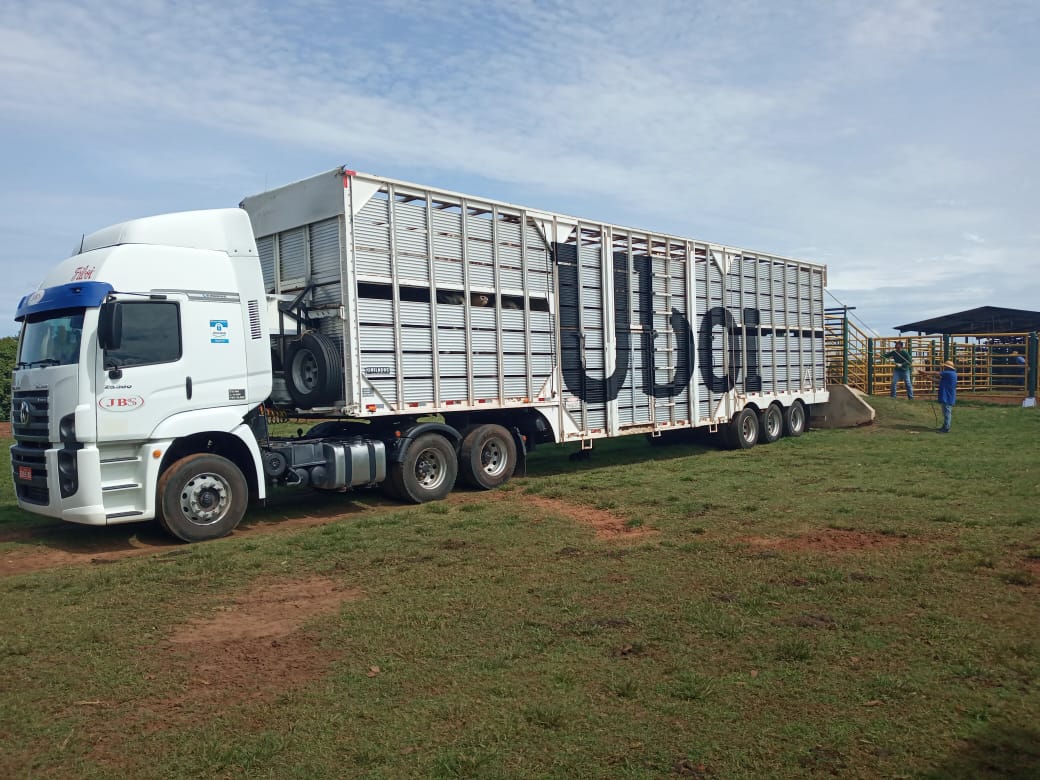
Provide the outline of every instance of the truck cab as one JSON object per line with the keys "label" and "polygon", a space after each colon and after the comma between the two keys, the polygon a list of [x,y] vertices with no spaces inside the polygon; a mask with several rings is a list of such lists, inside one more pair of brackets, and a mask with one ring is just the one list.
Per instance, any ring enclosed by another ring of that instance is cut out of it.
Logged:
{"label": "truck cab", "polygon": [[271,391],[271,361],[263,286],[249,217],[238,208],[153,216],[116,225],[84,237],[76,253],[50,272],[39,289],[21,301],[15,317],[22,325],[12,389],[12,468],[17,501],[23,509],[76,522],[101,525],[151,519],[162,513],[156,505],[157,480],[178,460],[193,455],[214,455],[236,463],[246,482],[209,475],[188,492],[201,522],[218,522],[244,510],[249,495],[264,498],[259,448],[247,420]]}

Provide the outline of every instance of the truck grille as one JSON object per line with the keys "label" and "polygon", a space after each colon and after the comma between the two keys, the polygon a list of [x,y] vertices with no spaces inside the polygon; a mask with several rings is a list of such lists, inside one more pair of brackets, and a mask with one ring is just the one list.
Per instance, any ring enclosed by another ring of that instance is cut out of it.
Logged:
{"label": "truck grille", "polygon": [[11,414],[13,437],[20,442],[27,441],[48,442],[49,422],[49,399],[47,390],[39,391],[15,391],[13,395]]}
{"label": "truck grille", "polygon": [[[14,391],[11,416],[12,424],[12,433],[17,443],[11,449],[12,474],[18,498],[29,503],[47,505],[49,501],[45,452],[49,445],[49,394],[45,391]],[[26,475],[30,476],[29,481],[25,479]]]}

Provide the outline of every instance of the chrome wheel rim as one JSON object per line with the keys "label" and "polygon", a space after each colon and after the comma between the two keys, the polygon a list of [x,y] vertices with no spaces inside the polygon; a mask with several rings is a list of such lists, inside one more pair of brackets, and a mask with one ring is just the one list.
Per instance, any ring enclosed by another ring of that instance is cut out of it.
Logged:
{"label": "chrome wheel rim", "polygon": [[231,505],[232,497],[230,484],[218,475],[208,473],[199,475],[186,482],[180,496],[181,510],[185,518],[194,525],[207,526],[218,522],[225,516]]}

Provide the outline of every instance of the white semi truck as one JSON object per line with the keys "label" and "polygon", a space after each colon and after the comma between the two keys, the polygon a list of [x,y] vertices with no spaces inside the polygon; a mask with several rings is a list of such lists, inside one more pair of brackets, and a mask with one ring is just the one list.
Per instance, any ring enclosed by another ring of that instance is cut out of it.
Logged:
{"label": "white semi truck", "polygon": [[[596,439],[635,434],[659,437],[697,427],[720,433],[729,446],[745,448],[804,432],[810,405],[826,402],[823,306],[825,268],[811,263],[532,209],[341,169],[243,199],[240,208],[168,214],[130,221],[84,236],[75,254],[56,266],[16,310],[22,326],[13,381],[13,477],[18,503],[24,510],[95,526],[157,519],[172,535],[189,542],[230,534],[250,504],[264,501],[273,484],[335,490],[378,485],[403,501],[422,502],[445,498],[458,479],[479,489],[492,489],[525,469],[527,454],[539,443],[575,442],[588,451]],[[321,421],[302,437],[271,437],[267,418],[274,412]]]}

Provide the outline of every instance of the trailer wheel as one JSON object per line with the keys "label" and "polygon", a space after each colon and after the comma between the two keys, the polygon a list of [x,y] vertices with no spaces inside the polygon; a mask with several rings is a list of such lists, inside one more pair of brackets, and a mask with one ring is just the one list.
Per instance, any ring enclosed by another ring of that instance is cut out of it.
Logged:
{"label": "trailer wheel", "polygon": [[459,474],[466,483],[479,489],[490,490],[507,482],[514,472],[517,464],[517,451],[516,444],[511,434],[504,427],[494,424],[481,424],[465,430],[458,457],[459,465]]}
{"label": "trailer wheel", "polygon": [[766,444],[775,442],[783,435],[784,427],[783,415],[779,406],[772,404],[758,414],[759,429],[760,427],[759,439],[761,443]]}
{"label": "trailer wheel", "polygon": [[757,413],[752,408],[743,408],[731,421],[729,425],[729,439],[732,449],[749,449],[755,446],[759,438],[759,419]]}
{"label": "trailer wheel", "polygon": [[801,401],[795,400],[791,406],[785,408],[783,412],[784,433],[788,436],[795,437],[802,435],[806,428],[806,413],[805,408]]}
{"label": "trailer wheel", "polygon": [[443,499],[452,491],[458,471],[458,464],[454,448],[444,437],[435,433],[425,433],[413,440],[405,453],[404,459],[391,465],[389,478],[391,494],[400,499],[414,503],[422,503]]}
{"label": "trailer wheel", "polygon": [[307,409],[335,402],[339,393],[339,384],[342,373],[340,355],[336,346],[329,338],[318,332],[312,331],[305,334],[301,339],[290,344],[287,351],[284,375],[287,391],[298,409]]}
{"label": "trailer wheel", "polygon": [[182,458],[171,465],[160,477],[157,488],[157,507],[160,525],[172,535],[186,542],[204,541],[225,536],[235,529],[244,515],[248,502],[248,487],[244,477],[236,465],[227,459],[214,454],[198,453]]}

